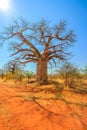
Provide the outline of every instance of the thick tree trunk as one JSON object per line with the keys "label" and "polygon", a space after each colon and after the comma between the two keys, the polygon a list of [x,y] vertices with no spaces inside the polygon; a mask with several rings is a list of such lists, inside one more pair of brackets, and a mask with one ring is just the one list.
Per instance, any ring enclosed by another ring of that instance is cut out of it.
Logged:
{"label": "thick tree trunk", "polygon": [[48,79],[47,72],[47,61],[43,61],[39,60],[37,63],[36,77],[37,80],[41,85],[46,84],[47,84]]}

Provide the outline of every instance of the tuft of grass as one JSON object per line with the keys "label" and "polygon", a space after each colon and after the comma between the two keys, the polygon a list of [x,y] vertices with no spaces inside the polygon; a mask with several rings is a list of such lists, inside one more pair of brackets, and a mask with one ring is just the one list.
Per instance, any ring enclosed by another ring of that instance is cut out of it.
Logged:
{"label": "tuft of grass", "polygon": [[22,93],[21,96],[21,98],[27,101],[31,101],[32,97],[33,96],[26,93]]}
{"label": "tuft of grass", "polygon": [[61,93],[57,93],[55,97],[55,100],[62,100],[64,98],[62,94]]}

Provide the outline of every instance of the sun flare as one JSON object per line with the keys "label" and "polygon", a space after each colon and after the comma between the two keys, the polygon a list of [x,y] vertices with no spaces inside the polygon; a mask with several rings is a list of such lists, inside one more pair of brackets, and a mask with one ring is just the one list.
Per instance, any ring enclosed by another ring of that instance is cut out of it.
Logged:
{"label": "sun flare", "polygon": [[0,10],[4,12],[7,11],[9,11],[10,7],[10,0],[0,0]]}

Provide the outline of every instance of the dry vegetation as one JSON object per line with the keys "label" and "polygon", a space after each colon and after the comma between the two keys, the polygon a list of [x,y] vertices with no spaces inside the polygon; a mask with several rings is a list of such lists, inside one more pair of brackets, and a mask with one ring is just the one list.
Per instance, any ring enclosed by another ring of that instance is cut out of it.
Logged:
{"label": "dry vegetation", "polygon": [[60,78],[58,80],[57,75],[49,78],[49,83],[46,85],[40,85],[36,82],[35,82],[34,78],[29,80],[27,78],[23,78],[21,82],[17,80],[13,79],[10,79],[6,77],[5,78],[0,80],[0,130],[87,130],[87,83],[86,78],[81,79],[81,81],[75,79],[75,81],[70,84],[70,86],[65,87],[64,83],[64,79]]}

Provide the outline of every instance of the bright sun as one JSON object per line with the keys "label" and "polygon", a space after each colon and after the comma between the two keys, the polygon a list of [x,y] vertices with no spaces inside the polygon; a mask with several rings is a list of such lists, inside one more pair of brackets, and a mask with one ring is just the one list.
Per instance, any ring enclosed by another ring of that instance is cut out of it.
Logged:
{"label": "bright sun", "polygon": [[0,0],[0,10],[4,12],[7,11],[9,11],[10,7],[10,0]]}

